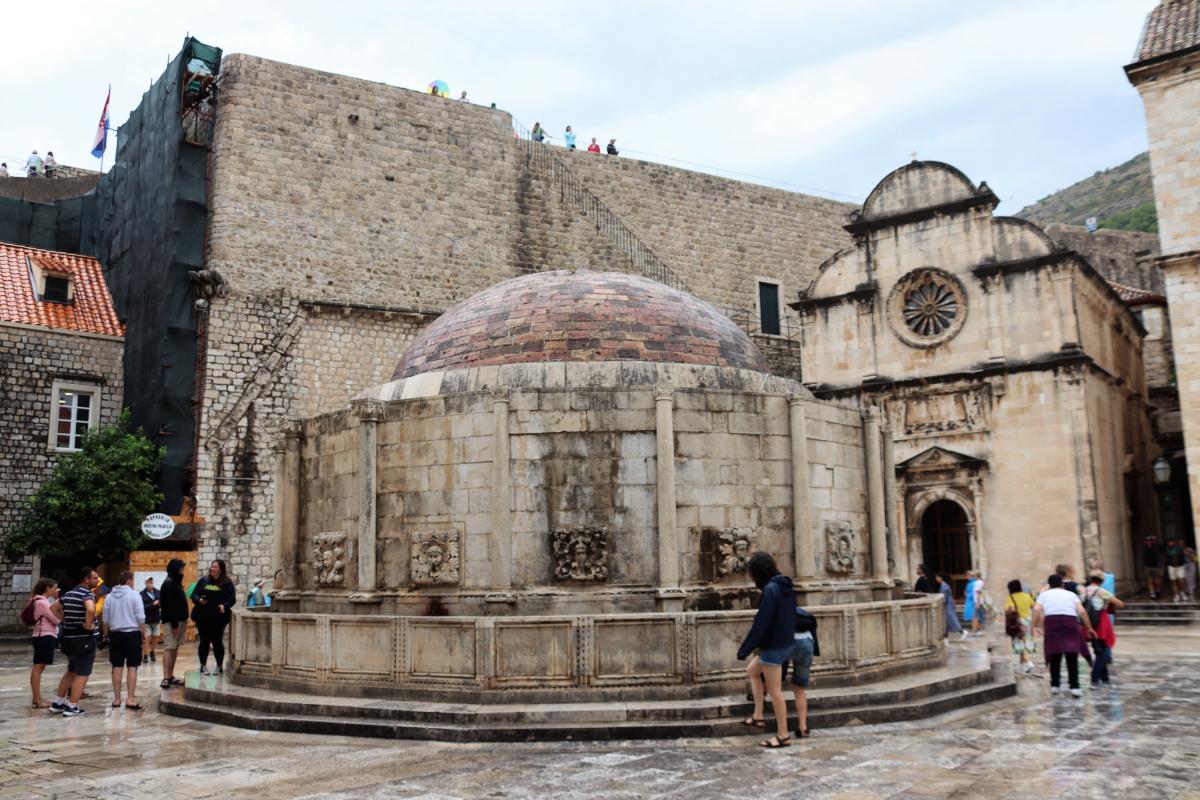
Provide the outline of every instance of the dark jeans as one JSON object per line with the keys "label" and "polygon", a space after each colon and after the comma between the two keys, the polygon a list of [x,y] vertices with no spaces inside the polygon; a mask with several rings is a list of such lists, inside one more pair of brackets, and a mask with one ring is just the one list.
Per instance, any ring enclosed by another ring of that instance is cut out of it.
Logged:
{"label": "dark jeans", "polygon": [[1112,660],[1112,653],[1111,649],[1104,641],[1097,639],[1093,639],[1092,643],[1095,653],[1094,663],[1091,673],[1091,682],[1094,684],[1098,682],[1103,682],[1107,683],[1110,679],[1108,667]]}
{"label": "dark jeans", "polygon": [[207,664],[210,648],[216,660],[218,669],[223,669],[225,650],[223,638],[227,622],[224,618],[219,620],[207,620],[197,623],[199,661],[202,668]]}
{"label": "dark jeans", "polygon": [[1069,686],[1072,689],[1079,689],[1078,653],[1070,652],[1068,653],[1056,653],[1048,656],[1049,661],[1052,687],[1059,687],[1061,682],[1061,666],[1064,655],[1067,663]]}

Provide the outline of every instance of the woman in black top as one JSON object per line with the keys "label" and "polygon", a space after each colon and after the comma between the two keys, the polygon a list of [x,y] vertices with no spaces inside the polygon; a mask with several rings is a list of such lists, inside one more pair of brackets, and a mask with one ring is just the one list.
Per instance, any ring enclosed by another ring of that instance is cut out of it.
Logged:
{"label": "woman in black top", "polygon": [[924,564],[919,564],[917,568],[917,574],[918,576],[913,588],[915,592],[922,593],[939,593],[940,589],[937,584],[936,580],[931,577]]}
{"label": "woman in black top", "polygon": [[236,601],[235,586],[227,574],[224,560],[215,560],[210,564],[209,573],[195,585],[191,597],[193,601],[192,619],[196,624],[199,641],[198,652],[202,674],[209,674],[207,663],[210,647],[216,660],[215,674],[222,674],[225,651],[223,639],[224,631],[231,618],[231,610]]}

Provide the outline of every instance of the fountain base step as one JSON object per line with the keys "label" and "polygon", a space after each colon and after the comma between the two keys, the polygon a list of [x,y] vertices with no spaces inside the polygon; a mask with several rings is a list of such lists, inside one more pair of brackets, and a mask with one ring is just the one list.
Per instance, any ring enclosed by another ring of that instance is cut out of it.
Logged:
{"label": "fountain base step", "polygon": [[[473,704],[325,697],[238,686],[220,677],[188,673],[184,690],[164,692],[158,708],[168,714],[253,730],[461,742],[651,739],[737,735],[749,730],[741,723],[753,710],[744,695],[656,701],[512,704]],[[852,688],[814,688],[809,691],[809,729],[915,720],[1014,696],[1017,690],[1007,659],[990,665],[986,651],[957,652],[948,665]],[[769,702],[765,717],[772,720]]]}

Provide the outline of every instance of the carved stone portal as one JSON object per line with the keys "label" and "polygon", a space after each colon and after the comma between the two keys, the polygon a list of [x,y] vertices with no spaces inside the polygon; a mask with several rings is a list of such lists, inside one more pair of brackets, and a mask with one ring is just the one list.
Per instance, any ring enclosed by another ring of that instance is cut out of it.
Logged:
{"label": "carved stone portal", "polygon": [[828,572],[838,574],[849,574],[854,572],[855,558],[857,551],[857,538],[852,526],[849,522],[828,522],[825,529],[826,539],[826,568]]}
{"label": "carved stone portal", "polygon": [[318,586],[341,586],[345,581],[345,546],[346,534],[342,532],[323,532],[314,535],[311,561],[315,576],[315,581]]}
{"label": "carved stone portal", "polygon": [[410,568],[412,584],[425,586],[459,584],[460,577],[459,532],[454,530],[444,531],[417,531],[412,533]]}
{"label": "carved stone portal", "polygon": [[572,528],[557,528],[551,534],[552,551],[555,561],[554,575],[557,580],[606,581],[608,577],[607,552],[609,531],[607,527],[595,526],[585,526]]}

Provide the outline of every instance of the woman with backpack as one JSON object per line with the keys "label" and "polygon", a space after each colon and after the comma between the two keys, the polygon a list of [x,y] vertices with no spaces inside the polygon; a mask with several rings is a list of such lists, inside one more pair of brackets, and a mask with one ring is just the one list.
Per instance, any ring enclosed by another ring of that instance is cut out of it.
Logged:
{"label": "woman with backpack", "polygon": [[1103,588],[1105,577],[1103,572],[1097,572],[1090,575],[1089,584],[1084,591],[1084,605],[1089,621],[1096,631],[1096,635],[1091,641],[1095,653],[1091,674],[1091,683],[1092,687],[1111,686],[1108,667],[1112,660],[1112,650],[1116,641],[1110,608],[1123,608],[1125,604],[1110,592]]}
{"label": "woman with backpack", "polygon": [[787,705],[782,690],[783,664],[795,658],[796,644],[794,631],[796,623],[796,598],[791,578],[780,574],[774,558],[766,552],[759,551],[750,556],[746,570],[762,594],[755,619],[737,654],[738,660],[746,660],[755,649],[759,653],[750,659],[747,670],[754,698],[754,711],[752,716],[744,721],[745,726],[759,728],[766,727],[763,720],[764,702],[764,685],[771,698],[776,724],[776,734],[761,743],[763,747],[774,749],[790,746]]}
{"label": "woman with backpack", "polygon": [[41,697],[41,678],[46,666],[53,664],[57,641],[58,628],[62,618],[62,608],[58,600],[58,584],[54,579],[42,578],[34,586],[33,595],[21,616],[21,620],[32,627],[31,636],[33,651],[33,664],[30,676],[33,708],[49,708],[50,704]]}
{"label": "woman with backpack", "polygon": [[225,629],[231,618],[231,610],[236,601],[234,582],[228,577],[225,561],[216,559],[210,565],[208,576],[196,582],[191,597],[193,602],[192,619],[196,623],[199,642],[198,647],[201,674],[210,674],[207,664],[210,647],[216,660],[215,674],[223,674],[225,649],[223,639]]}
{"label": "woman with backpack", "polygon": [[1024,590],[1019,580],[1014,579],[1007,583],[1008,595],[1004,608],[1005,618],[1005,632],[1010,639],[1013,652],[1018,655],[1022,669],[1026,673],[1033,672],[1034,666],[1029,656],[1036,651],[1036,643],[1032,631],[1032,611],[1035,604],[1034,597]]}

